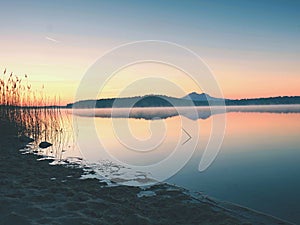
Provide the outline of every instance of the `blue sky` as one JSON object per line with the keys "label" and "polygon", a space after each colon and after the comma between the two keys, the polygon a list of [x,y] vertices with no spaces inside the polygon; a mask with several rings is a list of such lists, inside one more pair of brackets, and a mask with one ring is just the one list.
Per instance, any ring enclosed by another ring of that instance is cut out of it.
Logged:
{"label": "blue sky", "polygon": [[[109,38],[129,40],[158,38],[183,40],[187,42],[195,43],[199,37],[208,43],[216,41],[221,46],[228,47],[234,42],[248,48],[250,43],[246,41],[250,36],[274,40],[298,41],[300,34],[300,1],[260,1],[230,0],[225,2],[221,1],[25,1],[7,1],[1,3],[2,11],[0,15],[2,31],[16,34],[25,33],[37,34],[48,32],[77,35],[89,35]],[[231,44],[225,41],[230,38]],[[213,38],[209,42],[208,38]],[[240,38],[244,37],[245,41]]]}
{"label": "blue sky", "polygon": [[[291,82],[299,82],[299,70],[296,65],[299,61],[300,51],[300,2],[290,0],[284,1],[277,0],[249,1],[243,0],[209,1],[119,1],[2,1],[0,19],[2,47],[5,51],[0,54],[4,58],[1,67],[9,66],[14,71],[23,69],[32,74],[33,79],[38,81],[37,70],[41,74],[42,68],[33,69],[20,65],[25,63],[34,67],[35,61],[38,65],[42,64],[39,55],[43,56],[46,64],[52,61],[56,64],[62,64],[66,67],[71,67],[75,64],[73,69],[68,72],[65,67],[64,73],[59,75],[69,79],[80,59],[55,62],[55,53],[46,53],[49,48],[49,39],[58,40],[60,44],[58,52],[61,56],[70,57],[78,50],[78,55],[82,54],[82,67],[80,73],[102,53],[117,45],[132,41],[147,39],[153,39],[171,41],[185,46],[193,50],[205,59],[219,75],[221,84],[227,74],[234,74],[229,76],[241,76],[241,80],[250,80],[251,76],[255,78],[264,74],[269,78],[276,77],[274,83],[281,82],[284,76]],[[248,95],[234,89],[226,91],[227,85],[224,92],[230,96]],[[49,64],[45,69],[46,78],[58,71],[49,69]],[[237,69],[246,62],[251,63],[239,69],[229,70],[237,64]],[[80,79],[80,74],[76,74],[74,80],[74,90],[76,81]],[[262,93],[255,91],[256,95],[272,95],[272,93]],[[252,73],[242,74],[251,67]],[[283,94],[284,90],[280,90],[278,94]],[[283,63],[279,68],[278,62]],[[265,61],[264,65],[258,64]],[[248,96],[253,96],[249,92]]]}

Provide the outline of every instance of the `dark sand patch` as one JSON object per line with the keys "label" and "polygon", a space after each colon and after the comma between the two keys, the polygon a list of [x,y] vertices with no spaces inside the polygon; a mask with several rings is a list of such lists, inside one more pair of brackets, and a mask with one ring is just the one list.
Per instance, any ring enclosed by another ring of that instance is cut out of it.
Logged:
{"label": "dark sand patch", "polygon": [[37,161],[39,156],[33,155],[22,155],[18,150],[30,140],[25,137],[18,137],[12,125],[0,120],[0,155],[1,161],[0,168],[1,184],[0,201],[0,224],[10,225],[42,224],[64,224],[68,225],[87,224],[123,224],[134,225],[161,224],[165,225],[182,224],[186,225],[193,224],[197,225],[202,224],[286,224],[276,219],[244,210],[241,214],[239,208],[233,209],[224,208],[222,204],[213,203],[207,200],[196,199],[179,189],[170,189],[171,185],[163,184],[153,186],[147,189],[156,193],[152,196],[136,197],[141,192],[141,188],[124,186],[108,187],[94,179],[79,180],[83,172],[81,168],[67,168],[63,166],[50,166],[48,161]]}

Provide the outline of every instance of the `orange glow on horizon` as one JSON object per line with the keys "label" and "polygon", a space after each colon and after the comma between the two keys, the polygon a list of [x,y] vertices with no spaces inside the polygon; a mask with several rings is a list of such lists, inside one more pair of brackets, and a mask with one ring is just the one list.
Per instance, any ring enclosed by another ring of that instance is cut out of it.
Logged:
{"label": "orange glow on horizon", "polygon": [[[60,99],[60,104],[63,105],[73,102],[79,83],[91,64],[109,49],[117,45],[113,40],[102,39],[99,45],[99,40],[90,38],[90,43],[86,43],[82,37],[62,36],[55,37],[60,41],[58,43],[52,42],[43,37],[39,39],[34,36],[22,36],[26,42],[26,46],[18,37],[3,36],[0,43],[1,53],[0,51],[1,63],[0,68],[1,74],[4,68],[23,77],[25,73],[29,75],[29,81],[36,90],[40,90],[41,86],[45,86],[44,94],[51,99],[55,98]],[[269,53],[247,53],[236,51],[230,51],[210,49],[206,49],[207,58],[206,62],[211,69],[225,98],[232,99],[254,98],[282,96],[300,96],[300,70],[294,56],[290,55],[282,59],[280,56]],[[122,72],[111,81],[104,89],[100,98],[111,98],[118,97],[121,91],[127,87],[129,78],[134,79],[154,75],[167,75],[166,77],[169,81],[184,87],[181,92],[174,91],[171,87],[165,88],[163,86],[159,89],[158,85],[152,85],[136,88],[127,92],[127,96],[135,96],[149,94],[156,94],[169,95],[175,97],[181,97],[187,94],[195,91],[201,93],[201,89],[188,80],[184,75],[174,69],[164,68],[160,65],[148,67],[135,67],[129,68]]]}

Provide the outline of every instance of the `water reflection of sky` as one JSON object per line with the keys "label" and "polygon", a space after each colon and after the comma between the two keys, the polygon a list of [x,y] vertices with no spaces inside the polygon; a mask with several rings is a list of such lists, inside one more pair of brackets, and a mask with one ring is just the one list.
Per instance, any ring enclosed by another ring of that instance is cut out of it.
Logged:
{"label": "water reflection of sky", "polygon": [[299,222],[300,198],[298,191],[300,188],[300,182],[298,178],[300,169],[300,135],[300,114],[249,113],[229,113],[227,116],[227,127],[223,144],[220,152],[217,158],[211,166],[206,171],[199,173],[196,169],[201,156],[201,147],[195,154],[190,162],[177,174],[168,181],[196,191],[201,191],[217,198],[250,207],[285,219],[289,221]]}
{"label": "water reflection of sky", "polygon": [[[130,119],[124,119],[122,109],[119,109],[117,118],[109,118],[109,109],[97,109],[95,119],[93,110],[80,110],[75,112],[81,116],[74,116],[76,123],[72,128],[80,143],[76,145],[75,150],[63,152],[65,157],[78,156],[78,149],[90,163],[99,163],[98,173],[106,178],[125,183],[136,184],[128,181],[153,182],[149,177],[166,173],[174,175],[167,181],[187,188],[194,191],[201,191],[213,197],[243,205],[294,222],[300,222],[300,196],[298,192],[300,188],[300,182],[298,178],[300,169],[300,106],[258,106],[228,107],[227,120],[224,140],[219,154],[216,159],[208,169],[203,172],[199,172],[198,167],[205,148],[208,142],[212,127],[212,120],[222,116],[216,109],[216,115],[210,115],[208,108],[202,107],[198,108],[198,119],[185,108],[179,112],[180,116],[174,115],[174,109],[159,109],[159,114],[163,119],[150,120],[158,109],[134,109]],[[144,152],[131,150],[125,145],[120,142],[120,134],[126,142],[128,131],[134,136],[129,144],[141,147],[145,145],[154,146],[158,142],[155,148]],[[170,155],[174,156],[159,170],[152,169],[151,165],[167,159]],[[132,171],[127,168],[118,167],[118,159],[129,165],[137,166],[138,171]],[[191,134],[192,138],[187,144],[182,145],[187,138],[181,128],[185,129]],[[112,164],[106,161],[109,155],[116,159]],[[128,123],[129,129],[123,127]],[[179,149],[175,155],[174,149]],[[191,149],[196,145],[195,151]],[[134,116],[139,115],[139,120]],[[115,127],[119,129],[117,133]]]}

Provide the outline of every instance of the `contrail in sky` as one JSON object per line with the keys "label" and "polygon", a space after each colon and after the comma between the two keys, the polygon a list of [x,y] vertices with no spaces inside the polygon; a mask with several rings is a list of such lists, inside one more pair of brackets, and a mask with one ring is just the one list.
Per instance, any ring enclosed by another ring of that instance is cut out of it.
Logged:
{"label": "contrail in sky", "polygon": [[58,43],[59,43],[59,41],[55,39],[51,38],[47,36],[44,38],[46,39],[53,42]]}

